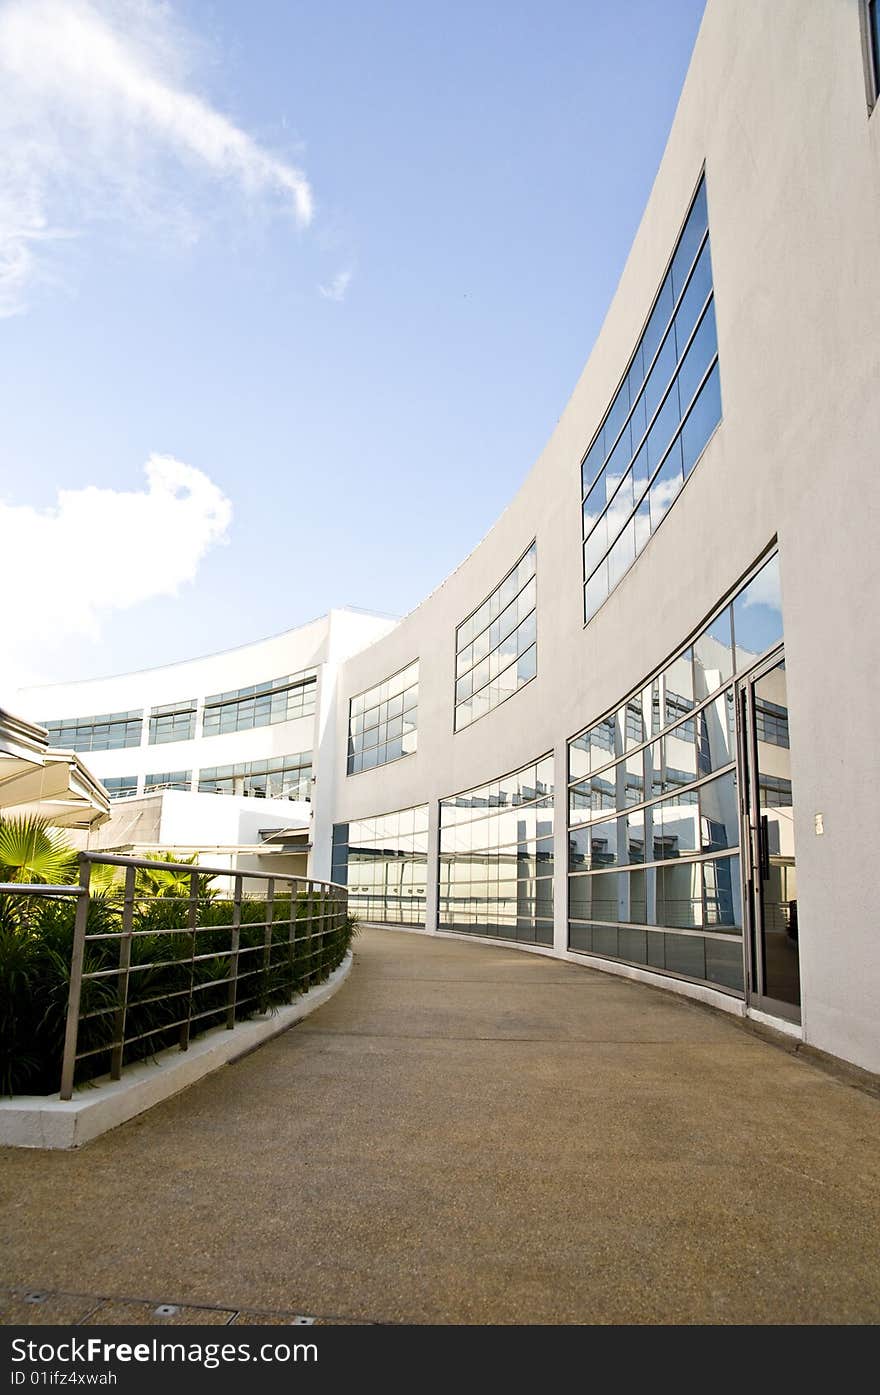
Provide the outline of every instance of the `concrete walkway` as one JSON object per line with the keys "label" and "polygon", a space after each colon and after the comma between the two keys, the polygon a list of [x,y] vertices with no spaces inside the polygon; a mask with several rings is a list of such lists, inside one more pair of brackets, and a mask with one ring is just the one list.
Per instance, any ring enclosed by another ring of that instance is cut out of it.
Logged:
{"label": "concrete walkway", "polygon": [[[0,1269],[11,1287],[2,1321],[250,1321],[254,1312],[380,1322],[877,1322],[880,1318],[880,1105],[877,1100],[698,1005],[604,974],[507,949],[370,929],[357,938],[354,973],[333,1001],[279,1039],[75,1154],[0,1153]],[[170,1319],[152,1316],[160,1303],[190,1306]],[[24,1301],[35,1290],[48,1295],[42,1303]]]}

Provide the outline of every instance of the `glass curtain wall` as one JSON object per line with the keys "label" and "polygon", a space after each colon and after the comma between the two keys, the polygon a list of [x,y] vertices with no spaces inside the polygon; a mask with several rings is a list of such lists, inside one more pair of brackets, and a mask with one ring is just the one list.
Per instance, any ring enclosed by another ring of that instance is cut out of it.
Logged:
{"label": "glass curtain wall", "polygon": [[439,928],[546,945],[553,944],[554,800],[553,757],[549,756],[487,784],[440,801]]}
{"label": "glass curtain wall", "polygon": [[[735,691],[733,680],[783,639],[777,557],[773,557],[680,653],[639,690],[569,743],[569,947],[715,985],[743,993],[743,919]],[[779,713],[770,713],[779,740],[784,735]]]}
{"label": "glass curtain wall", "polygon": [[237,795],[249,797],[285,799],[308,802],[311,798],[312,774],[312,759],[310,751],[297,754],[203,769],[199,772],[198,787],[199,792]]}
{"label": "glass curtain wall", "polygon": [[414,752],[417,748],[418,692],[419,666],[417,661],[374,687],[352,698],[349,705],[349,726],[347,760],[347,774],[351,775],[389,763]]}
{"label": "glass curtain wall", "polygon": [[536,624],[536,546],[534,542],[486,601],[456,629],[456,677],[454,730],[460,730],[482,717],[533,678],[537,670]]}
{"label": "glass curtain wall", "polygon": [[193,699],[150,708],[149,725],[149,744],[162,744],[190,740],[195,736],[196,700]]}
{"label": "glass curtain wall", "polygon": [[51,721],[41,723],[48,731],[48,746],[83,752],[121,749],[141,745],[143,710],[133,710],[93,716]]}
{"label": "glass curtain wall", "polygon": [[584,621],[589,621],[628,571],[666,514],[722,416],[705,182],[701,180],[669,267],[623,381],[581,465],[584,568]]}
{"label": "glass curtain wall", "polygon": [[134,775],[119,777],[104,777],[101,782],[112,800],[130,797],[137,793],[138,776]]}
{"label": "glass curtain wall", "polygon": [[427,870],[428,805],[423,805],[334,826],[331,880],[348,887],[349,909],[363,920],[391,924],[425,925]]}
{"label": "glass curtain wall", "polygon": [[317,680],[317,674],[310,671],[275,679],[223,693],[211,695],[205,699],[203,722],[203,736],[210,736],[260,727],[313,715],[315,711]]}
{"label": "glass curtain wall", "polygon": [[147,774],[145,777],[144,792],[148,793],[166,790],[174,790],[189,791],[191,788],[192,770],[175,771]]}

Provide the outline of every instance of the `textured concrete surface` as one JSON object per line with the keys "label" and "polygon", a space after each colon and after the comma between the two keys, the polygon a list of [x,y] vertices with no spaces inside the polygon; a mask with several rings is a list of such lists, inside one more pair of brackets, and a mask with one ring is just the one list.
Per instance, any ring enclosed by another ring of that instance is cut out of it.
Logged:
{"label": "textured concrete surface", "polygon": [[[876,1322],[880,1317],[880,1105],[876,1099],[699,1005],[589,969],[498,948],[371,929],[357,939],[353,975],[333,1000],[289,1033],[73,1154],[2,1152],[2,1273],[19,1292],[10,1321],[87,1321],[99,1301],[147,1323],[158,1304],[221,1310],[225,1315],[257,1311],[376,1322]],[[48,1292],[45,1302],[27,1304],[23,1293]],[[67,1305],[65,1317],[48,1315],[53,1302]]]}

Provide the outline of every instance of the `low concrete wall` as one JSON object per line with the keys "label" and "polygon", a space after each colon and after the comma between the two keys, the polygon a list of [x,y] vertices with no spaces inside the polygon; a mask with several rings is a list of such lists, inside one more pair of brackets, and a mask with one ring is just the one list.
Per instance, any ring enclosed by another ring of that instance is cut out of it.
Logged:
{"label": "low concrete wall", "polygon": [[74,1149],[175,1094],[224,1065],[234,1061],[300,1021],[333,996],[351,972],[352,956],[350,951],[328,979],[276,1013],[243,1021],[230,1031],[223,1027],[215,1028],[196,1039],[185,1053],[171,1047],[152,1060],[127,1067],[120,1081],[104,1080],[80,1087],[74,1100],[62,1101],[58,1095],[33,1097],[21,1096],[0,1100],[0,1145],[44,1149]]}

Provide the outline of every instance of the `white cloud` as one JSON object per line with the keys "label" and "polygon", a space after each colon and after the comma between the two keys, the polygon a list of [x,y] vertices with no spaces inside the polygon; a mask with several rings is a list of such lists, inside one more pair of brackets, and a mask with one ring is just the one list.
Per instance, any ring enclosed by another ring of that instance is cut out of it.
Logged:
{"label": "white cloud", "polygon": [[51,240],[70,235],[90,222],[128,217],[137,223],[162,218],[192,231],[193,213],[186,207],[193,190],[174,189],[175,170],[185,167],[231,184],[250,200],[274,197],[303,227],[313,218],[312,188],[303,172],[268,151],[186,86],[193,42],[176,24],[162,0],[5,0],[0,15],[0,315],[21,311],[34,278],[47,274],[44,257]]}
{"label": "white cloud", "polygon": [[777,611],[781,610],[778,563],[778,559],[771,559],[753,579],[746,590],[743,599],[743,608],[754,606],[765,606]]}
{"label": "white cloud", "polygon": [[347,291],[353,275],[352,269],[343,269],[327,284],[319,284],[318,289],[322,297],[337,302],[343,301]]}
{"label": "white cloud", "polygon": [[60,490],[56,508],[44,510],[0,502],[0,534],[8,612],[3,641],[4,697],[9,701],[12,688],[38,681],[47,656],[62,652],[72,639],[99,639],[103,621],[113,612],[127,610],[156,597],[176,595],[181,587],[195,578],[200,563],[210,547],[225,540],[232,515],[232,503],[204,472],[170,457],[153,454],[145,466],[147,489],[129,492],[91,486],[77,490]]}

